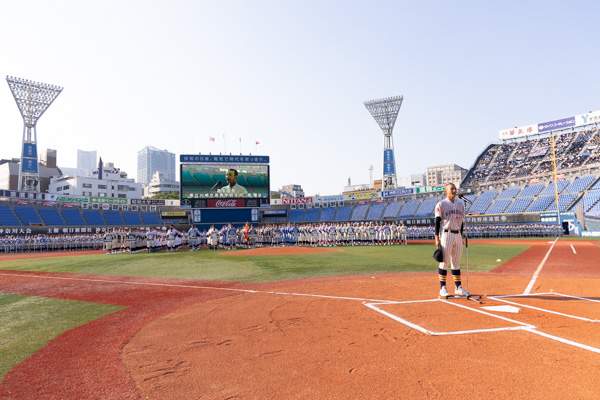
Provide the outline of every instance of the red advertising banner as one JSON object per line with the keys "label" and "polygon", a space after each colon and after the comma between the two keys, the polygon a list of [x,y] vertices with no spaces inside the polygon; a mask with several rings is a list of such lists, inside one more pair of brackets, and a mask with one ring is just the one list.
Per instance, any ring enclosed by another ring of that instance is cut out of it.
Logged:
{"label": "red advertising banner", "polygon": [[311,197],[307,198],[282,198],[282,204],[300,204],[313,203],[313,198]]}
{"label": "red advertising banner", "polygon": [[241,208],[246,206],[244,199],[207,199],[207,206],[211,208],[236,208],[240,207]]}

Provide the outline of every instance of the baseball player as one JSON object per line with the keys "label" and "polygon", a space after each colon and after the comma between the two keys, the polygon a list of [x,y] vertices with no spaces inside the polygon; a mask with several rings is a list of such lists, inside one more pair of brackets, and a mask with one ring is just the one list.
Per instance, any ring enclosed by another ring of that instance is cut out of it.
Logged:
{"label": "baseball player", "polygon": [[439,265],[438,273],[440,284],[440,296],[445,297],[449,295],[446,285],[447,267],[450,264],[455,285],[455,294],[462,296],[471,296],[461,285],[460,261],[463,248],[462,234],[465,211],[464,202],[457,200],[457,190],[454,184],[450,183],[445,186],[446,198],[437,203],[435,210],[435,243],[436,247],[441,248],[443,255],[443,260]]}

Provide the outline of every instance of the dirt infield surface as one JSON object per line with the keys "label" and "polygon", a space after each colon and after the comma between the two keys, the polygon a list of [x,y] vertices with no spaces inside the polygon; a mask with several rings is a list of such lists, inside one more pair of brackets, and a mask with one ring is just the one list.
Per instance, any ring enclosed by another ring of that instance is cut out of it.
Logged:
{"label": "dirt infield surface", "polygon": [[599,248],[595,242],[562,240],[558,242],[532,241],[532,247],[490,273],[470,273],[471,291],[487,295],[483,305],[465,299],[439,300],[436,273],[321,278],[276,283],[260,284],[11,271],[0,271],[0,292],[123,305],[129,308],[64,333],[8,373],[0,386],[0,399],[79,398],[124,399],[133,398],[168,399],[301,399],[462,398],[593,399],[600,393],[600,296]]}

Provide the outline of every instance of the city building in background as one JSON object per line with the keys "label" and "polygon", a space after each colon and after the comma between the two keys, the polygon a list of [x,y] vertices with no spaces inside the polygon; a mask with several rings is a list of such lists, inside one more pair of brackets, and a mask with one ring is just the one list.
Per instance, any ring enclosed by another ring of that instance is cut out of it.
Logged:
{"label": "city building in background", "polygon": [[105,163],[102,167],[102,173],[101,178],[97,170],[92,176],[62,176],[51,179],[49,187],[49,193],[56,194],[78,196],[86,196],[127,199],[142,199],[143,185],[140,183],[136,183],[134,179],[127,178],[127,174],[118,168],[115,168],[113,163]]}
{"label": "city building in background", "polygon": [[458,188],[468,171],[468,170],[461,167],[455,164],[446,164],[448,165],[433,166],[427,168],[427,185],[431,186],[435,186],[444,185],[448,183],[454,183]]}
{"label": "city building in background", "polygon": [[163,174],[165,180],[170,181],[176,181],[176,157],[174,153],[171,153],[166,150],[161,150],[151,146],[147,146],[137,153],[137,182],[145,185],[149,185],[152,179],[152,176],[157,172]]}
{"label": "city building in background", "polygon": [[84,173],[81,176],[92,176],[97,169],[97,151],[86,151],[77,149],[77,173],[81,174],[82,171]]}
{"label": "city building in background", "polygon": [[286,197],[297,198],[305,197],[305,194],[301,186],[302,185],[290,184],[289,185],[285,185],[281,187],[280,191],[280,197],[282,198]]}
{"label": "city building in background", "polygon": [[[38,180],[38,186],[40,193],[47,193],[49,188],[50,181],[52,177],[57,177],[62,175],[62,171],[57,167],[57,151],[53,149],[48,149],[40,154],[40,161],[36,163],[38,172],[37,178]],[[0,160],[0,189],[11,190],[18,190],[19,186],[19,175],[21,158],[8,159]]]}
{"label": "city building in background", "polygon": [[425,173],[421,173],[419,174],[415,174],[399,176],[397,178],[397,183],[398,187],[408,188],[411,187],[422,187],[427,186],[427,177]]}
{"label": "city building in background", "polygon": [[179,182],[171,180],[167,180],[163,173],[157,171],[153,175],[151,180],[149,184],[143,187],[143,194],[144,198],[149,198],[157,194],[162,193],[167,193],[178,192],[180,189]]}

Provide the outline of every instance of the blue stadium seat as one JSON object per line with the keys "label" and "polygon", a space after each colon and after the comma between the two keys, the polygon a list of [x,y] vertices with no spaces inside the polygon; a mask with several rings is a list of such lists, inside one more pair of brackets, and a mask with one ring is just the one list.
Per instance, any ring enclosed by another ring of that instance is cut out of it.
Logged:
{"label": "blue stadium seat", "polygon": [[502,214],[513,200],[511,199],[513,198],[504,198],[500,199],[496,199],[496,201],[489,207],[485,213],[486,214]]}
{"label": "blue stadium seat", "polygon": [[46,225],[53,226],[64,226],[65,224],[59,213],[57,209],[53,208],[39,208],[38,210],[40,214]]}
{"label": "blue stadium seat", "polygon": [[[546,187],[540,194],[540,196],[551,195],[555,195],[555,186],[553,182],[550,182]],[[569,185],[570,181],[570,180],[566,179],[562,179],[557,181],[557,190],[559,194],[562,192],[565,187]]]}
{"label": "blue stadium seat", "polygon": [[385,203],[372,203],[370,208],[368,211],[366,218],[368,220],[380,220],[385,207]]}
{"label": "blue stadium seat", "polygon": [[382,217],[383,219],[396,218],[403,204],[403,202],[389,202],[386,208],[385,209]]}
{"label": "blue stadium seat", "polygon": [[578,193],[583,191],[595,180],[596,176],[594,175],[587,175],[589,176],[579,177],[574,179],[572,183],[565,188],[562,193]]}
{"label": "blue stadium seat", "polygon": [[498,194],[498,191],[487,191],[481,193],[473,203],[468,210],[468,214],[483,214],[487,210],[491,203]]}
{"label": "blue stadium seat", "polygon": [[502,191],[498,196],[497,199],[504,199],[508,198],[512,199],[516,197],[521,190],[521,188],[519,187],[515,187],[511,188],[507,188]]}
{"label": "blue stadium seat", "polygon": [[141,213],[142,217],[143,223],[147,225],[159,225],[160,223],[157,213],[153,211],[145,211]]}
{"label": "blue stadium seat", "polygon": [[83,215],[86,221],[87,221],[87,225],[106,225],[106,223],[102,215],[99,210],[83,210]]}
{"label": "blue stadium seat", "polygon": [[553,200],[554,200],[555,196],[551,195],[539,195],[541,196],[537,197],[527,209],[526,211],[529,212],[540,212],[544,211],[549,207]]}
{"label": "blue stadium seat", "polygon": [[369,206],[368,204],[363,204],[361,205],[356,205],[353,210],[351,220],[356,221],[365,219],[366,213]]}
{"label": "blue stadium seat", "polygon": [[422,201],[416,212],[414,216],[417,217],[429,217],[433,215],[435,206],[439,201],[439,199],[435,198],[429,198],[431,199],[426,199]]}
{"label": "blue stadium seat", "polygon": [[[564,193],[560,195],[559,196],[559,201],[560,211],[564,211],[568,209],[569,205],[574,201],[578,194],[574,193]],[[552,202],[550,205],[545,211],[556,211],[556,203],[555,198],[553,195]]]}
{"label": "blue stadium seat", "polygon": [[124,225],[124,222],[119,211],[114,210],[108,210],[104,211],[104,217],[108,225]]}
{"label": "blue stadium seat", "polygon": [[506,214],[512,214],[521,213],[532,203],[533,199],[533,197],[519,197],[515,199],[515,201],[503,212]]}
{"label": "blue stadium seat", "polygon": [[402,208],[399,213],[398,218],[412,218],[415,214],[418,207],[420,203],[420,200],[410,200],[405,202]]}
{"label": "blue stadium seat", "polygon": [[524,188],[517,197],[521,198],[525,198],[534,197],[538,195],[543,188],[544,188],[545,184],[541,183],[536,183],[538,184],[529,185]]}
{"label": "blue stadium seat", "polygon": [[584,212],[586,212],[590,210],[600,199],[600,190],[589,190],[583,197],[583,208]]}
{"label": "blue stadium seat", "polygon": [[324,209],[323,207],[320,217],[320,221],[324,222],[328,222],[333,221],[333,218],[335,214],[336,208],[334,207],[325,207]]}
{"label": "blue stadium seat", "polygon": [[87,225],[80,212],[78,209],[64,208],[63,207],[62,212],[63,216],[65,219],[68,225],[75,226],[82,226]]}
{"label": "blue stadium seat", "polygon": [[123,212],[123,216],[126,225],[142,225],[142,223],[141,218],[139,213],[134,211],[129,211],[127,212]]}
{"label": "blue stadium seat", "polygon": [[17,216],[10,207],[4,205],[0,205],[0,225],[5,226],[21,226],[23,225],[19,220]]}
{"label": "blue stadium seat", "polygon": [[318,222],[320,209],[318,208],[313,208],[311,209],[307,209],[305,215],[305,217],[304,221],[307,222]]}
{"label": "blue stadium seat", "polygon": [[17,214],[22,221],[27,226],[31,224],[42,224],[42,221],[40,217],[32,206],[16,206],[14,209]]}
{"label": "blue stadium seat", "polygon": [[351,212],[352,208],[351,206],[341,206],[343,207],[338,207],[338,209],[335,217],[335,221],[349,221],[350,219]]}

